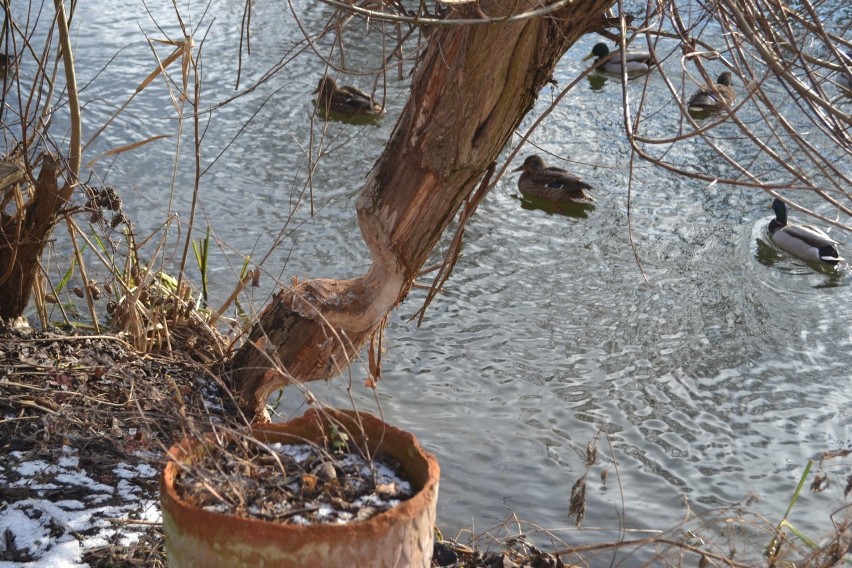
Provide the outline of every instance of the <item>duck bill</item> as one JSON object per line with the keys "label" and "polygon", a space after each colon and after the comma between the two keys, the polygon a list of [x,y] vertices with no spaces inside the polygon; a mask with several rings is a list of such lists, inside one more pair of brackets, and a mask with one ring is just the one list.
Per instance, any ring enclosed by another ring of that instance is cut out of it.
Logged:
{"label": "duck bill", "polygon": [[510,171],[514,172],[517,172],[525,170],[523,165],[519,167]]}
{"label": "duck bill", "polygon": [[595,57],[596,56],[592,53],[590,53],[590,54],[583,58],[582,61],[586,61],[591,59]]}

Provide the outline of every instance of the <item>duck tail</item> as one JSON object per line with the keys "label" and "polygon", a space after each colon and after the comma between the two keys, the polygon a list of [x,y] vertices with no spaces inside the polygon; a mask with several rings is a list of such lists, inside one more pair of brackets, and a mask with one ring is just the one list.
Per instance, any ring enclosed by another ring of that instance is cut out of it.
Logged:
{"label": "duck tail", "polygon": [[837,250],[834,246],[826,246],[819,249],[819,257],[823,262],[831,264],[837,264],[846,260],[840,256]]}

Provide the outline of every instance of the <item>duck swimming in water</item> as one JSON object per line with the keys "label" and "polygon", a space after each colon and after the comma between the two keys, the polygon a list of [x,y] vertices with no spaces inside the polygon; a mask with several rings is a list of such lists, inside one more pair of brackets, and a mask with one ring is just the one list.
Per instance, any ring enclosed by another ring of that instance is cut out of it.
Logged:
{"label": "duck swimming in water", "polygon": [[833,266],[844,260],[839,254],[837,247],[838,243],[821,230],[813,226],[788,223],[786,203],[776,198],[772,205],[775,215],[775,219],[771,220],[768,226],[769,232],[773,241],[778,247],[803,260]]}
{"label": "duck swimming in water", "polygon": [[688,109],[693,112],[710,111],[719,111],[732,104],[736,99],[736,93],[732,85],[732,76],[730,72],[724,72],[719,75],[715,84],[710,84],[706,85],[691,96],[688,102]]}
{"label": "duck swimming in water", "polygon": [[[643,74],[649,71],[658,64],[652,52],[647,51],[631,50],[627,50],[624,54],[624,65],[628,76]],[[604,63],[597,67],[598,70],[608,73],[618,75],[622,75],[622,62],[621,55],[616,48],[614,56]],[[593,48],[591,52],[584,60],[595,58],[594,64],[597,64],[611,53],[609,47],[604,43],[597,43]]]}
{"label": "duck swimming in water", "polygon": [[347,117],[362,116],[368,116],[377,117],[384,113],[384,109],[374,103],[372,97],[356,88],[349,86],[339,87],[334,79],[325,75],[319,82],[314,94],[318,94],[316,102],[318,112],[327,113],[339,113]]}
{"label": "duck swimming in water", "polygon": [[525,160],[522,166],[514,170],[523,172],[518,181],[518,188],[524,196],[530,196],[557,202],[564,202],[595,203],[594,199],[586,190],[594,188],[579,177],[563,169],[556,167],[548,167],[539,155],[530,155]]}

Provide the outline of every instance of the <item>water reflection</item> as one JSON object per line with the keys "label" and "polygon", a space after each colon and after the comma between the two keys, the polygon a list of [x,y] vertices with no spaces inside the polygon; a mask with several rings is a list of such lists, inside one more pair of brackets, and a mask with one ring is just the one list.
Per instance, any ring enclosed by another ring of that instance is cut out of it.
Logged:
{"label": "water reflection", "polygon": [[372,114],[356,114],[352,115],[332,110],[325,110],[322,106],[316,107],[316,101],[313,101],[316,108],[316,115],[324,121],[333,121],[353,125],[368,125],[379,126],[380,115]]}
{"label": "water reflection", "polygon": [[756,238],[756,251],[755,258],[762,264],[771,268],[784,259],[785,259],[786,255],[770,243],[761,238]]}
{"label": "water reflection", "polygon": [[[622,78],[621,73],[612,73],[597,69],[585,77],[587,80],[592,91],[603,91],[608,80],[611,79],[620,83]],[[648,74],[650,71],[643,71],[641,72],[629,72],[627,75],[628,80],[636,79]]]}
{"label": "water reflection", "polygon": [[719,110],[708,109],[704,109],[688,108],[687,111],[692,118],[697,121],[705,120],[715,116],[715,115],[719,114]]}
{"label": "water reflection", "polygon": [[550,214],[556,214],[578,219],[587,219],[596,206],[592,203],[569,201],[555,202],[530,196],[517,196],[521,203],[521,208],[525,210],[540,210]]}
{"label": "water reflection", "polygon": [[846,275],[841,271],[837,269],[832,269],[827,275],[826,280],[822,283],[814,286],[815,289],[832,288],[840,286],[844,286],[849,284],[848,271],[848,265],[846,269],[847,274]]}
{"label": "water reflection", "polygon": [[592,91],[600,91],[604,89],[606,83],[608,78],[606,74],[596,71],[587,75],[587,80]]}

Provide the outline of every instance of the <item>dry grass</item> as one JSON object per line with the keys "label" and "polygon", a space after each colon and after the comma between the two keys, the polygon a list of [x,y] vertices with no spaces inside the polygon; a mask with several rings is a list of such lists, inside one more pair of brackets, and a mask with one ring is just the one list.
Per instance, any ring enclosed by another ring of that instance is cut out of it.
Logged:
{"label": "dry grass", "polygon": [[[199,423],[220,422],[238,415],[223,386],[210,371],[187,356],[140,353],[118,337],[105,335],[83,335],[2,329],[0,347],[0,437],[4,459],[0,471],[0,500],[8,507],[19,501],[40,498],[53,499],[49,489],[20,489],[18,467],[34,459],[56,464],[67,454],[79,457],[78,470],[88,478],[107,485],[117,485],[116,467],[130,468],[145,465],[158,472],[166,449]],[[94,566],[164,566],[161,527],[126,518],[106,520],[120,530],[145,528],[141,537],[131,545],[116,543],[86,551],[84,560]],[[158,489],[156,477],[133,479],[140,503],[158,499]],[[61,498],[85,501],[91,496],[88,486],[64,486]],[[25,551],[17,550],[8,536],[3,554],[5,560],[28,561]],[[86,535],[73,532],[60,522],[49,519],[56,537],[70,532],[83,543]],[[99,507],[125,504],[116,490],[113,503],[99,503]]]}

